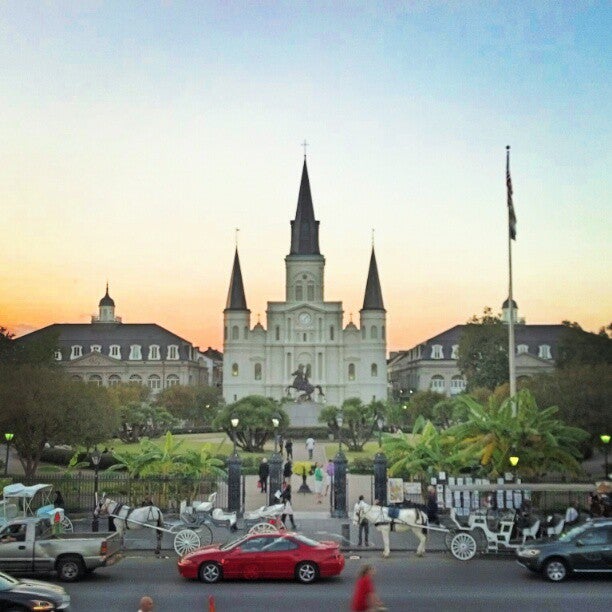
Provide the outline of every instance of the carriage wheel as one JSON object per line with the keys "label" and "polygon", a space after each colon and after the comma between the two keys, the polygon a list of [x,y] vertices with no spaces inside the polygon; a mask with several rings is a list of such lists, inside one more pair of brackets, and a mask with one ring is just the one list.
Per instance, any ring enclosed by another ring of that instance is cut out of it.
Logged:
{"label": "carriage wheel", "polygon": [[460,532],[453,537],[451,543],[451,551],[454,557],[460,560],[465,561],[472,559],[475,555],[477,551],[476,541],[470,533]]}
{"label": "carriage wheel", "polygon": [[61,521],[61,524],[64,532],[73,532],[74,528],[72,523],[70,519],[64,515],[64,516]]}
{"label": "carriage wheel", "polygon": [[248,531],[249,534],[272,533],[278,532],[278,528],[276,526],[266,522],[260,522],[251,527]]}
{"label": "carriage wheel", "polygon": [[213,538],[213,534],[211,529],[206,525],[201,525],[197,530],[198,535],[200,540],[201,546],[206,546],[212,544]]}
{"label": "carriage wheel", "polygon": [[200,539],[197,533],[190,529],[183,529],[177,533],[174,539],[174,548],[179,556],[183,556],[195,550],[200,547]]}

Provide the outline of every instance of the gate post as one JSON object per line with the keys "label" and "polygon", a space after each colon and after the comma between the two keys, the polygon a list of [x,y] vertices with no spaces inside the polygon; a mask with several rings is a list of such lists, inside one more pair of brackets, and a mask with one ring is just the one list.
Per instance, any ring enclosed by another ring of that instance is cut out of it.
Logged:
{"label": "gate post", "polygon": [[387,460],[385,454],[379,451],[376,454],[373,460],[374,474],[374,495],[375,499],[379,500],[380,505],[385,506],[387,505]]}
{"label": "gate post", "polygon": [[277,504],[280,501],[273,496],[276,492],[281,490],[282,482],[282,477],[283,459],[279,452],[274,452],[269,461],[270,472],[269,473],[268,500],[269,505]]}
{"label": "gate post", "polygon": [[347,459],[341,449],[334,458],[334,480],[333,484],[334,492],[334,496],[333,509],[331,515],[335,518],[345,518],[348,516],[347,511],[346,487],[347,481]]}
{"label": "gate post", "polygon": [[227,471],[228,475],[227,479],[228,495],[228,511],[234,511],[239,513],[241,509],[241,460],[237,453],[228,457],[227,462]]}

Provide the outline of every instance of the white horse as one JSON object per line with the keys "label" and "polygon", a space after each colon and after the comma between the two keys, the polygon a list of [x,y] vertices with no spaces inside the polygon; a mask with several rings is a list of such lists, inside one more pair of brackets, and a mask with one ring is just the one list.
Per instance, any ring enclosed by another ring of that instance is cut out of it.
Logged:
{"label": "white horse", "polygon": [[428,521],[426,513],[416,508],[392,508],[368,504],[362,500],[356,504],[353,516],[353,524],[358,525],[364,519],[373,524],[381,532],[384,546],[383,557],[388,557],[390,553],[389,534],[393,523],[395,531],[411,530],[419,540],[419,544],[416,553],[419,557],[425,554],[426,537]]}
{"label": "white horse", "polygon": [[103,493],[94,511],[94,517],[105,516],[112,516],[123,545],[125,532],[132,529],[153,528],[156,532],[156,539],[157,545],[155,549],[155,554],[160,554],[163,531],[158,528],[163,528],[164,524],[162,511],[157,507],[152,505],[134,508],[111,499]]}

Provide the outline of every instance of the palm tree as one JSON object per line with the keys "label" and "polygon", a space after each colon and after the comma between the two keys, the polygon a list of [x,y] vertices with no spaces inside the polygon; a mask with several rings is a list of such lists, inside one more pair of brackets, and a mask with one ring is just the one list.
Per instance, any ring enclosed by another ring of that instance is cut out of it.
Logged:
{"label": "palm tree", "polygon": [[[579,445],[589,435],[584,430],[569,426],[555,418],[558,408],[552,407],[540,410],[530,392],[523,388],[514,399],[508,398],[500,404],[491,397],[487,405],[480,404],[468,396],[460,396],[456,401],[467,410],[467,420],[448,429],[445,434],[456,443],[466,463],[477,460],[489,477],[498,477],[509,469],[509,456],[516,454],[521,458],[517,472],[525,476],[540,476],[549,471],[577,473],[581,472]],[[513,401],[516,406],[516,416],[513,415]]]}

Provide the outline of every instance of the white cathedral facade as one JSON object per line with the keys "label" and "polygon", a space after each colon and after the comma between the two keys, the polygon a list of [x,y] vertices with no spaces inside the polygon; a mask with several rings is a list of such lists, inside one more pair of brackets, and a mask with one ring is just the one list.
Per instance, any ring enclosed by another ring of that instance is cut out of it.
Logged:
{"label": "white cathedral facade", "polygon": [[305,158],[295,218],[291,223],[290,253],[285,257],[286,281],[285,302],[267,302],[266,329],[259,323],[252,327],[243,284],[239,256],[236,250],[224,316],[223,394],[226,402],[231,403],[253,393],[280,400],[288,397],[305,399],[301,392],[288,388],[302,372],[311,385],[320,387],[323,393],[314,390],[311,401],[339,406],[348,398],[359,397],[364,403],[387,399],[386,332],[386,318],[374,249],[372,251],[358,327],[351,322],[344,328],[342,302],[325,302],[324,287],[325,258],[319,251],[319,221],[315,220],[307,167]]}

